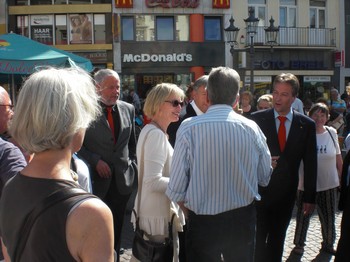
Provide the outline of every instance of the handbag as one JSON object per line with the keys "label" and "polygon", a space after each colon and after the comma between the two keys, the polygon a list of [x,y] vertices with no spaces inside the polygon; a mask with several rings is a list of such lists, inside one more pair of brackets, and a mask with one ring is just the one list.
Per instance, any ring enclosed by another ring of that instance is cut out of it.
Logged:
{"label": "handbag", "polygon": [[79,201],[88,198],[95,198],[97,197],[90,194],[79,188],[72,188],[68,187],[66,188],[60,189],[54,192],[44,199],[28,214],[21,227],[19,233],[17,237],[17,241],[14,249],[13,260],[15,262],[21,261],[21,256],[25,247],[33,225],[38,217],[48,209],[52,207],[56,204],[63,201],[73,197],[80,196]]}
{"label": "handbag", "polygon": [[169,237],[166,238],[164,242],[160,243],[145,239],[145,236],[149,235],[144,232],[144,231],[140,229],[139,224],[139,218],[138,218],[135,210],[133,210],[134,214],[136,218],[136,226],[135,233],[133,241],[132,252],[135,258],[143,262],[173,262],[173,235],[172,230],[173,222],[175,214],[172,215],[172,219],[168,226],[169,232]]}
{"label": "handbag", "polygon": [[173,214],[170,222],[168,225],[169,235],[162,243],[156,242],[149,240],[149,235],[140,229],[139,222],[139,217],[136,215],[139,214],[142,188],[144,157],[143,159],[144,145],[146,140],[149,132],[145,136],[142,147],[141,154],[141,164],[139,172],[141,182],[138,186],[138,207],[137,214],[134,208],[132,213],[134,213],[136,222],[135,232],[133,241],[132,250],[133,256],[140,261],[145,262],[173,262],[173,232],[172,227],[175,214]]}

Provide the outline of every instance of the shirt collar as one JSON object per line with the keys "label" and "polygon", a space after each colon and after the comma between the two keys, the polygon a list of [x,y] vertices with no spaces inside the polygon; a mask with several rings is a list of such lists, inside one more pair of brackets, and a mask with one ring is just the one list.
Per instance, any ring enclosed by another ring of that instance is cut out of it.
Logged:
{"label": "shirt collar", "polygon": [[193,101],[190,102],[192,103],[190,103],[197,115],[197,116],[200,115],[204,114],[197,106],[195,103],[194,99]]}
{"label": "shirt collar", "polygon": [[[291,123],[293,116],[293,111],[291,107],[290,110],[290,112],[285,116]],[[278,112],[274,109],[274,116],[275,120],[279,115]]]}

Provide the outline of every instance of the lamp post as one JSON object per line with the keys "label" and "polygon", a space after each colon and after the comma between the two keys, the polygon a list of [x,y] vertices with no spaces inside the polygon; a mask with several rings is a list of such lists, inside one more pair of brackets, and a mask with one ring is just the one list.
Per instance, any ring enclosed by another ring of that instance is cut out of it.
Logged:
{"label": "lamp post", "polygon": [[269,27],[265,28],[265,34],[266,44],[270,45],[271,49],[270,50],[271,53],[273,53],[273,46],[278,44],[277,40],[279,32],[279,27],[275,27],[274,25],[274,21],[275,21],[271,15],[271,19],[269,20],[270,24]]}
{"label": "lamp post", "polygon": [[253,93],[254,91],[254,37],[257,32],[257,27],[259,20],[259,18],[257,18],[254,16],[254,12],[253,8],[250,8],[249,11],[249,16],[246,20],[245,18],[244,21],[246,24],[246,31],[250,38],[250,92]]}
{"label": "lamp post", "polygon": [[230,51],[232,58],[232,68],[234,68],[234,48],[238,43],[237,44],[237,39],[238,33],[240,29],[238,28],[234,25],[234,21],[235,21],[231,15],[230,21],[229,19],[230,25],[226,28],[224,29],[226,37],[226,41],[230,46]]}

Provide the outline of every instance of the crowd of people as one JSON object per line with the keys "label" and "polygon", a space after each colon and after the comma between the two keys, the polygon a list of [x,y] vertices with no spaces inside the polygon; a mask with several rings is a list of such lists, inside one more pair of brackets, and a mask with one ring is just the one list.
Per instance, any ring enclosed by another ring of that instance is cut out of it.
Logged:
{"label": "crowd of people", "polygon": [[[138,225],[150,242],[163,243],[169,236],[169,222],[173,223],[173,261],[263,261],[282,261],[286,233],[296,204],[297,212],[293,253],[301,256],[307,247],[305,242],[310,218],[316,206],[320,221],[323,242],[319,250],[335,256],[335,261],[346,261],[350,254],[348,249],[350,208],[349,179],[350,152],[343,158],[338,136],[347,135],[347,103],[340,97],[337,89],[331,89],[329,100],[322,98],[307,106],[298,97],[300,85],[297,77],[290,73],[282,73],[274,78],[271,92],[255,99],[249,91],[240,92],[240,78],[236,70],[226,67],[217,67],[191,84],[190,101],[185,105],[186,93],[175,84],[161,83],[154,86],[147,95],[143,107],[134,89],[129,89],[129,102],[121,101],[121,83],[119,75],[111,69],[100,69],[92,76],[78,68],[63,69],[47,68],[33,74],[23,83],[14,111],[10,96],[4,88],[0,88],[0,229],[3,255],[6,261],[118,261],[121,251],[121,234],[128,202],[136,184],[137,192],[131,223]],[[335,213],[337,209],[344,210],[339,243],[336,245]],[[149,120],[136,137],[135,117],[142,113]],[[343,143],[350,149],[350,135]],[[336,201],[339,188],[341,192],[339,206]],[[143,261],[139,257],[133,256],[131,261]]]}

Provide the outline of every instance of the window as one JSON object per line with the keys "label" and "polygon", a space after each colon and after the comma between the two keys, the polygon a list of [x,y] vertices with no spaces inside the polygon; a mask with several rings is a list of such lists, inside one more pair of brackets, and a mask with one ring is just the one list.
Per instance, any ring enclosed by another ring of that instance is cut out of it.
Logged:
{"label": "window", "polygon": [[132,17],[122,17],[121,21],[122,31],[122,39],[123,41],[127,41],[134,40],[134,18]]}
{"label": "window", "polygon": [[325,4],[326,6],[325,0],[310,0],[310,13],[309,11],[310,17],[310,28],[325,28]]}
{"label": "window", "polygon": [[176,41],[189,41],[189,16],[185,15],[179,15],[175,17],[176,19]]}
{"label": "window", "polygon": [[92,14],[69,14],[69,30],[70,34],[69,35],[70,43],[73,44],[91,44],[92,42],[93,37],[92,33],[93,29]]}
{"label": "window", "polygon": [[157,40],[162,41],[189,41],[189,15],[167,16],[139,15],[135,16],[124,16],[121,18],[122,36],[122,41],[153,41]]}
{"label": "window", "polygon": [[246,14],[250,15],[249,14],[250,7],[254,12],[254,16],[260,19],[259,20],[258,26],[265,26],[267,25],[266,20],[266,0],[248,0],[248,13]]}
{"label": "window", "polygon": [[55,34],[56,40],[56,44],[67,44],[67,16],[65,15],[56,15],[55,18],[56,30]]}
{"label": "window", "polygon": [[162,41],[166,41],[166,40],[170,41],[174,40],[174,17],[168,17],[158,16],[160,17],[156,17],[156,34],[157,40]]}
{"label": "window", "polygon": [[296,0],[280,0],[280,26],[285,27],[296,27]]}
{"label": "window", "polygon": [[17,16],[17,20],[16,33],[24,36],[29,37],[29,17],[27,16]]}
{"label": "window", "polygon": [[221,21],[221,17],[211,17],[207,16],[209,17],[204,17],[204,37],[205,41],[221,41],[222,39]]}
{"label": "window", "polygon": [[106,31],[106,16],[103,14],[94,14],[94,35],[95,43],[98,44],[104,44],[108,42],[107,40]]}
{"label": "window", "polygon": [[30,0],[30,5],[52,5],[52,0]]}
{"label": "window", "polygon": [[153,41],[155,40],[154,21],[154,16],[148,15],[137,15],[136,18],[136,41]]}

